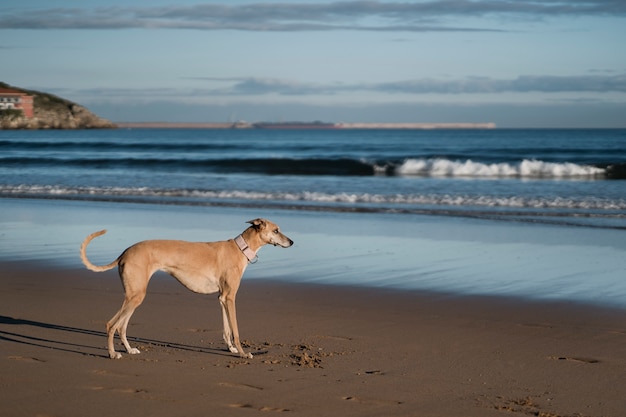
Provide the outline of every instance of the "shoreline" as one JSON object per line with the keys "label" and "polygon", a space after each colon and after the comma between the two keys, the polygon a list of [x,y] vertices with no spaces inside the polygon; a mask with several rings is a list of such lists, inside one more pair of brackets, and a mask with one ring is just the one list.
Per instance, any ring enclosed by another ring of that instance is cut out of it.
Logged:
{"label": "shoreline", "polygon": [[117,309],[124,295],[115,270],[99,274],[82,269],[0,262],[1,280],[0,359],[4,371],[0,376],[0,414],[13,416],[30,415],[102,416],[120,412],[158,416],[217,414],[227,416],[256,411],[288,412],[298,416],[341,415],[415,415],[437,417],[498,417],[504,412],[552,416],[619,417],[626,406],[626,387],[622,382],[626,367],[626,331],[621,311],[564,303],[523,302],[494,297],[464,297],[420,291],[404,291],[244,279],[237,300],[241,336],[255,357],[247,361],[228,353],[221,338],[221,315],[216,297],[192,294],[173,279],[157,276],[151,282],[146,299],[130,321],[129,338],[142,352],[116,361],[107,358],[104,324]]}

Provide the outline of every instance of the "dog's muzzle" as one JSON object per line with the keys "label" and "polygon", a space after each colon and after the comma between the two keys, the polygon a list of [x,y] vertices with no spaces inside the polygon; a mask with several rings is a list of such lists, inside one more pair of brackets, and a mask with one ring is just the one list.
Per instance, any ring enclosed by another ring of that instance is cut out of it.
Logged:
{"label": "dog's muzzle", "polygon": [[273,246],[279,246],[285,248],[287,248],[293,245],[294,242],[291,239],[287,238],[286,237],[287,243],[277,242],[272,242]]}

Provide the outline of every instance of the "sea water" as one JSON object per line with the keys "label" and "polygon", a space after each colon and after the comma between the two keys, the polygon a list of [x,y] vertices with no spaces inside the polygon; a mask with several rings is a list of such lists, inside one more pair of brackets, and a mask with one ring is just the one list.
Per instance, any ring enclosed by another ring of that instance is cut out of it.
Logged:
{"label": "sea water", "polygon": [[249,130],[161,129],[121,129],[115,130],[45,131],[0,131],[0,196],[147,201],[172,204],[221,204],[241,206],[277,206],[288,209],[394,212],[508,218],[520,221],[544,221],[604,227],[625,227],[626,220],[626,130]]}
{"label": "sea water", "polygon": [[[257,213],[283,212],[281,224],[301,248],[288,256],[288,263],[267,249],[252,275],[319,282],[545,298],[584,300],[626,306],[626,130],[296,130],[119,129],[67,131],[0,131],[0,197],[4,197],[4,209],[13,207],[8,201],[47,202],[51,219],[81,214],[67,200],[80,205],[95,201],[118,209],[102,210],[102,221],[128,203],[145,203],[158,207],[178,207],[192,222],[176,232],[192,239],[205,211],[215,207]],[[137,227],[148,229],[162,214],[146,211],[137,220]],[[8,255],[21,238],[6,230],[3,251]],[[299,224],[303,213],[313,213],[320,222],[312,229]],[[66,226],[69,246],[82,239],[81,233]],[[130,228],[128,242],[109,241],[119,246],[137,240],[138,230]],[[0,220],[17,220],[18,214],[5,212]],[[367,229],[367,239],[359,239],[359,228]]]}

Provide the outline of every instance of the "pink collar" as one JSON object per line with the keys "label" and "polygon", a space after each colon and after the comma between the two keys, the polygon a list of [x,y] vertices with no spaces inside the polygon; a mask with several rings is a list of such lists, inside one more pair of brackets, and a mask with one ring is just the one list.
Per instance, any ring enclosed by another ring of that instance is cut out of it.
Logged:
{"label": "pink collar", "polygon": [[234,240],[237,245],[243,254],[248,260],[249,263],[256,263],[258,259],[258,258],[255,252],[251,249],[249,247],[247,243],[244,239],[242,235],[238,235]]}

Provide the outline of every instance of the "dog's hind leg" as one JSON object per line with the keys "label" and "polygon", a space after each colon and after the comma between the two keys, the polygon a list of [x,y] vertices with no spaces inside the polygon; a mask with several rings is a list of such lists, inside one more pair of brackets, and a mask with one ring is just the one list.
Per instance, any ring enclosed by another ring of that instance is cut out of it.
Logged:
{"label": "dog's hind leg", "polygon": [[119,359],[123,356],[121,354],[115,351],[114,343],[114,339],[116,331],[118,331],[119,327],[119,318],[122,312],[123,307],[108,321],[106,326],[107,334],[107,344],[109,356],[112,359]]}
{"label": "dog's hind leg", "polygon": [[117,331],[123,344],[129,354],[140,354],[139,350],[130,346],[126,336],[128,323],[132,315],[136,309],[144,300],[146,293],[149,279],[151,275],[142,265],[132,264],[129,265],[125,262],[121,262],[119,271],[125,291],[125,299],[120,309],[115,315],[107,324],[108,346],[108,350],[110,358],[115,359],[121,358],[121,354],[115,351],[114,344],[114,340],[115,332]]}
{"label": "dog's hind leg", "polygon": [[127,339],[127,327],[130,319],[135,310],[141,303],[145,297],[145,294],[136,294],[128,303],[128,307],[123,316],[123,320],[121,323],[121,327],[119,331],[120,338],[126,349],[129,354],[138,354],[140,353],[139,349],[131,347]]}
{"label": "dog's hind leg", "polygon": [[110,358],[115,359],[121,358],[121,353],[115,352],[114,343],[114,336],[116,331],[118,332],[121,340],[129,354],[140,354],[139,350],[130,346],[126,334],[129,321],[136,308],[141,304],[145,296],[144,294],[137,294],[131,297],[126,297],[121,308],[111,320],[107,323],[108,349]]}
{"label": "dog's hind leg", "polygon": [[130,319],[136,309],[143,301],[146,295],[149,280],[153,272],[145,262],[129,262],[123,259],[123,254],[119,266],[119,274],[123,284],[125,293],[125,298],[121,308],[115,316],[111,319],[107,325],[108,337],[108,348],[110,357],[117,359],[121,358],[121,354],[114,351],[114,337],[115,331],[117,331],[124,346],[129,354],[138,354],[141,352],[136,348],[131,347],[127,339],[127,327]]}

